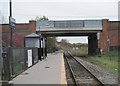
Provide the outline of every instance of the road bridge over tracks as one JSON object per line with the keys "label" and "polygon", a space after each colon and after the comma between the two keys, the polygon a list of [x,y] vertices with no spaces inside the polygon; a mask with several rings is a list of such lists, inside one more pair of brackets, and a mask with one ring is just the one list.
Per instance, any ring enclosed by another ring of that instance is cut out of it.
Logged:
{"label": "road bridge over tracks", "polygon": [[46,37],[63,36],[88,36],[88,54],[91,55],[96,55],[98,51],[98,46],[99,34],[102,30],[102,20],[67,20],[63,21],[63,20],[58,21],[57,19],[57,21],[47,20],[38,20],[36,23],[36,30],[38,34],[40,34],[46,38]]}

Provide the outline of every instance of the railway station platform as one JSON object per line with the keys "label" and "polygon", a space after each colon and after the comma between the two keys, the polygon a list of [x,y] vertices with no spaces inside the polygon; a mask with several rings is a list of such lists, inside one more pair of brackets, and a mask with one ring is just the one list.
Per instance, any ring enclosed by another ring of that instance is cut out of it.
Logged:
{"label": "railway station platform", "polygon": [[65,69],[64,64],[63,53],[57,52],[58,53],[48,54],[47,58],[42,61],[40,61],[35,65],[30,68],[22,73],[16,77],[11,81],[10,82],[10,83],[15,84],[67,84],[66,78],[65,75]]}

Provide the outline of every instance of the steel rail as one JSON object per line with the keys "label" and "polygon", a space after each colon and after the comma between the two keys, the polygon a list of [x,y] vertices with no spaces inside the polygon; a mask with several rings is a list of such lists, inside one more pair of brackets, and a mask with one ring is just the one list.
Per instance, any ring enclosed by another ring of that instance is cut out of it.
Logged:
{"label": "steel rail", "polygon": [[[89,72],[101,85],[102,86],[106,86],[93,74],[82,64],[73,56],[72,55],[71,53],[67,51],[66,53],[69,55],[78,63],[84,68],[85,68],[85,70]],[[73,73],[72,67],[70,70],[72,70]],[[67,57],[65,58],[68,60]],[[70,63],[68,61],[69,64],[70,65]],[[74,80],[76,81],[76,79]],[[70,67],[71,67],[72,66],[70,66]],[[73,74],[74,76],[74,73]],[[74,77],[75,79],[75,76]],[[76,83],[77,83],[78,82],[76,82]]]}
{"label": "steel rail", "polygon": [[78,84],[73,71],[69,62],[66,55],[65,56],[66,61],[71,73],[73,81],[74,81],[74,85],[78,86]]}
{"label": "steel rail", "polygon": [[76,63],[77,62],[90,73],[98,82],[101,82],[99,83],[103,86],[105,85],[93,74],[82,64],[69,52],[68,53],[75,61],[76,59]]}

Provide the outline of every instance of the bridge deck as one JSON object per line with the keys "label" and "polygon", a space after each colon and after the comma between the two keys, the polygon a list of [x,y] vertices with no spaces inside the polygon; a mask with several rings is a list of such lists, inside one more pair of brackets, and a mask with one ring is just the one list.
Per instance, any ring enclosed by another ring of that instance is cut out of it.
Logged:
{"label": "bridge deck", "polygon": [[85,36],[91,33],[97,33],[101,31],[102,31],[102,20],[65,20],[59,21],[43,20],[39,20],[38,22],[37,20],[36,26],[36,30],[37,32],[43,34],[41,35],[45,35],[48,36],[46,35],[61,36],[66,36],[67,33],[67,36],[73,34],[71,35],[76,35],[76,33],[78,33],[78,37],[81,33],[86,33],[81,35],[85,35]]}
{"label": "bridge deck", "polygon": [[102,28],[97,27],[95,28],[90,27],[92,28],[86,28],[83,27],[79,28],[44,28],[36,29],[36,31],[102,31]]}
{"label": "bridge deck", "polygon": [[93,33],[98,33],[102,31],[102,28],[40,28],[42,29],[37,29],[37,33],[39,33],[39,32],[43,35],[49,36],[53,35],[54,36],[70,36],[68,35],[73,36],[87,36]]}

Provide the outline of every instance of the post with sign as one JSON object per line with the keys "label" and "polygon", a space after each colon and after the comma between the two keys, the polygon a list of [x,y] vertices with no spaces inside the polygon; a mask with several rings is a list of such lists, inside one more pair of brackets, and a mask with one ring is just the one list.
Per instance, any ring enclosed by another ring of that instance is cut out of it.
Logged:
{"label": "post with sign", "polygon": [[[10,10],[9,23],[10,31],[11,29],[10,36],[10,47],[14,46],[12,44],[12,37],[13,29],[15,29],[15,20],[16,19],[12,18],[12,0],[10,0],[9,4],[10,2]],[[13,66],[12,68],[13,64],[12,62],[10,69],[11,67],[10,72],[10,74],[14,75],[13,74]],[[11,59],[13,58],[9,58]],[[11,61],[12,61],[13,60],[11,60]]]}
{"label": "post with sign", "polygon": [[12,47],[12,30],[15,29],[15,20],[16,19],[12,18],[12,0],[10,0],[10,12],[9,21],[9,25],[11,30],[10,41],[10,47]]}
{"label": "post with sign", "polygon": [[15,19],[11,17],[9,17],[10,24],[10,28],[15,29]]}
{"label": "post with sign", "polygon": [[[13,47],[12,42],[12,37],[13,29],[15,29],[15,19],[10,16],[9,19],[9,26],[11,30],[11,31],[10,35],[11,33],[10,38],[10,48],[12,48]],[[11,73],[13,76],[13,69],[11,69]],[[13,63],[10,65],[13,66]],[[13,68],[12,66],[11,68]],[[12,59],[12,58],[11,57],[11,59]]]}
{"label": "post with sign", "polygon": [[11,38],[10,43],[10,47],[12,47],[12,33],[13,31],[11,30],[15,29],[15,25],[16,27],[15,23],[15,19],[10,16],[9,19],[9,24],[11,31],[11,33],[10,40]]}

